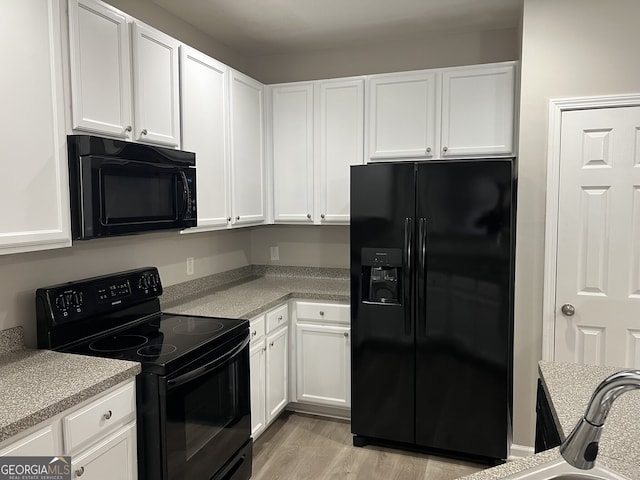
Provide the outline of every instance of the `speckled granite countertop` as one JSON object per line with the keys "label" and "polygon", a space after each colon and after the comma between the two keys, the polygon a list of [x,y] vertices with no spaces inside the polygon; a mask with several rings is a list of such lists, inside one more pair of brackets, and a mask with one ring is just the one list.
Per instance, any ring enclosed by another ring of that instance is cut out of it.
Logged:
{"label": "speckled granite countertop", "polygon": [[2,395],[0,399],[0,442],[5,440],[74,406],[141,372],[140,363],[118,360],[69,354],[45,350],[32,350],[24,347],[21,327],[0,331],[0,391]]}
{"label": "speckled granite countertop", "polygon": [[[608,376],[622,369],[621,368],[605,367],[540,361],[538,366],[543,386],[550,401],[552,412],[562,440],[566,438],[584,413],[593,392],[598,384]],[[640,391],[633,391],[624,394],[614,402],[603,430],[597,462],[633,480],[640,480]],[[559,452],[557,448],[525,458],[516,460],[463,478],[467,480],[493,480],[505,477],[561,457]]]}
{"label": "speckled granite countertop", "polygon": [[200,315],[250,319],[291,298],[298,298],[350,302],[350,285],[347,271],[342,269],[317,269],[302,267],[271,267],[253,266],[219,275],[199,279],[164,289],[161,301],[163,311],[191,315]]}

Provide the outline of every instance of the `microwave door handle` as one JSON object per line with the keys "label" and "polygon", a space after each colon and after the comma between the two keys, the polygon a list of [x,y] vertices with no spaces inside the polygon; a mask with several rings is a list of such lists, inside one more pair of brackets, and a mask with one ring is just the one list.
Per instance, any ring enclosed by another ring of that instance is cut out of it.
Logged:
{"label": "microwave door handle", "polygon": [[250,336],[247,334],[245,338],[235,347],[226,353],[208,363],[189,372],[167,381],[167,386],[169,389],[173,389],[198,378],[215,369],[222,364],[237,357],[243,349],[249,345],[250,341]]}
{"label": "microwave door handle", "polygon": [[186,216],[189,206],[190,191],[189,188],[186,175],[182,169],[180,169],[180,173],[183,185],[183,210],[180,215],[178,219],[182,219]]}

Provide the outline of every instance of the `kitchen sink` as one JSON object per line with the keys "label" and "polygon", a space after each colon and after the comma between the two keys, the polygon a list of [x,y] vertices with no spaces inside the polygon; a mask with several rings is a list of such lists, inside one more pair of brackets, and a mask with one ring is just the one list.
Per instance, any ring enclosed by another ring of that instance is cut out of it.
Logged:
{"label": "kitchen sink", "polygon": [[613,480],[630,480],[628,477],[621,475],[610,469],[602,465],[597,465],[588,470],[582,470],[574,467],[565,462],[562,458],[558,458],[506,477],[503,479],[516,480]]}

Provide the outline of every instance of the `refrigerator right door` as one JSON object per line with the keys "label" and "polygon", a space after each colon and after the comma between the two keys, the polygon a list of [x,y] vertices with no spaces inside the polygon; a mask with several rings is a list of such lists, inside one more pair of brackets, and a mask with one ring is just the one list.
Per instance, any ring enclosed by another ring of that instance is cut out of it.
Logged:
{"label": "refrigerator right door", "polygon": [[512,302],[514,226],[514,180],[512,159],[485,160],[437,161],[420,164],[418,168],[416,193],[417,257],[415,301],[416,309],[416,443],[422,446],[469,455],[506,460],[511,439],[512,369]]}

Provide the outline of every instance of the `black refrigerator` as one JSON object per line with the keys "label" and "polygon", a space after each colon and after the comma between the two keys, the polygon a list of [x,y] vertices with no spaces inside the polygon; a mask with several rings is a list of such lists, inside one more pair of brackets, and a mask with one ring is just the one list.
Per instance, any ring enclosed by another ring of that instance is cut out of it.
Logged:
{"label": "black refrigerator", "polygon": [[352,428],[354,446],[376,443],[418,449],[495,463],[507,458],[511,442],[512,408],[513,304],[515,224],[515,159],[475,159],[416,162],[379,163],[351,167],[351,274]]}

